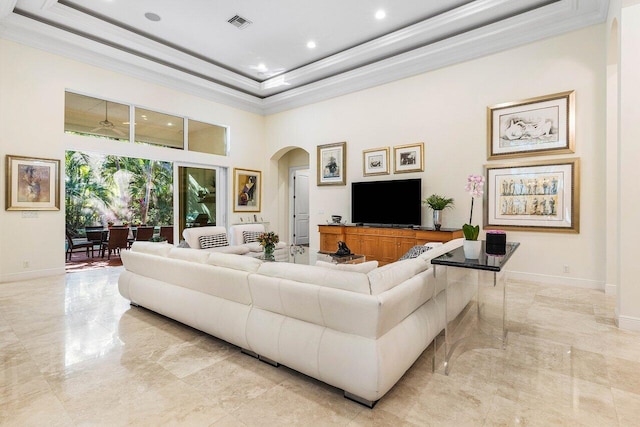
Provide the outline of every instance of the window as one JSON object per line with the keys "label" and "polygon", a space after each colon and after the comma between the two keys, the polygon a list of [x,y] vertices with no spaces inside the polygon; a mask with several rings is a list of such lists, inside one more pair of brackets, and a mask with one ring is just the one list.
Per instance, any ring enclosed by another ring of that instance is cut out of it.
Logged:
{"label": "window", "polygon": [[[77,134],[123,141],[131,141],[130,129],[133,129],[134,135],[133,141],[137,143],[154,145],[185,150],[185,123],[188,119],[188,134],[186,140],[189,151],[226,156],[228,149],[228,133],[226,127],[202,122],[178,116],[96,98],[67,91],[65,95],[65,124],[64,128],[66,133]],[[134,117],[134,127],[130,124],[131,110]]]}
{"label": "window", "polygon": [[65,92],[65,132],[69,133],[101,137],[117,140],[130,140],[130,129],[129,125],[130,109],[128,105],[113,102],[69,92]]}
{"label": "window", "polygon": [[227,154],[227,135],[226,128],[221,126],[213,125],[194,120],[188,119],[188,147],[189,151],[201,152],[210,154],[225,155]]}
{"label": "window", "polygon": [[135,108],[135,128],[134,133],[136,142],[163,146],[180,149],[184,149],[184,118],[140,108]]}

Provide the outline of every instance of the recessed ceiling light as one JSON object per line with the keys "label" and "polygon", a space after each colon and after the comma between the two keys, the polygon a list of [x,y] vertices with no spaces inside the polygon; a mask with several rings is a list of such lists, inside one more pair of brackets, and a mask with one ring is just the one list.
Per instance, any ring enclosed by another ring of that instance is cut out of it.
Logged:
{"label": "recessed ceiling light", "polygon": [[315,42],[311,40],[312,41],[308,41],[306,45],[308,47],[306,48],[312,49],[316,48],[316,44]]}
{"label": "recessed ceiling light", "polygon": [[259,63],[256,68],[258,70],[256,71],[262,72],[267,71],[267,68],[265,64],[263,63]]}
{"label": "recessed ceiling light", "polygon": [[157,22],[161,20],[161,18],[158,14],[151,12],[147,12],[144,16],[149,20],[155,22]]}
{"label": "recessed ceiling light", "polygon": [[375,14],[375,18],[379,20],[381,20],[385,18],[386,16],[386,12],[384,10],[380,9]]}
{"label": "recessed ceiling light", "polygon": [[166,124],[169,126],[173,126],[173,123],[169,122]]}

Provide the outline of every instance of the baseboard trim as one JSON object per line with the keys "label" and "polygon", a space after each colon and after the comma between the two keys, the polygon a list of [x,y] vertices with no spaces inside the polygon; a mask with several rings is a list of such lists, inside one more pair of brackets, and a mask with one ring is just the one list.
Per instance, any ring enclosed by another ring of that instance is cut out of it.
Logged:
{"label": "baseboard trim", "polygon": [[24,272],[4,274],[0,275],[0,283],[13,282],[29,280],[45,277],[60,275],[66,274],[64,265],[63,267],[41,270],[37,270]]}
{"label": "baseboard trim", "polygon": [[612,295],[612,296],[617,294],[617,286],[613,284],[606,283],[605,286],[605,294],[608,295]]}
{"label": "baseboard trim", "polygon": [[619,329],[629,330],[634,331],[640,331],[640,318],[633,317],[627,316],[618,316],[618,325]]}
{"label": "baseboard trim", "polygon": [[605,290],[605,283],[599,281],[587,279],[583,279],[559,276],[555,276],[533,273],[512,271],[506,270],[508,279],[521,281],[532,282],[538,284],[569,286],[588,289]]}

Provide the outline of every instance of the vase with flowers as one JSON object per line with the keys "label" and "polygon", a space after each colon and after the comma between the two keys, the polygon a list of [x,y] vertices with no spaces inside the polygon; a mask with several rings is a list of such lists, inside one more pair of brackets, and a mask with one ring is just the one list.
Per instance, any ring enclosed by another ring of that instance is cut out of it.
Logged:
{"label": "vase with flowers", "polygon": [[465,189],[471,196],[472,198],[469,223],[463,225],[462,227],[465,240],[464,239],[463,246],[466,259],[478,259],[480,254],[481,246],[481,242],[478,240],[480,228],[478,225],[472,225],[472,221],[474,202],[474,198],[483,196],[484,177],[480,175],[469,175]]}
{"label": "vase with flowers", "polygon": [[274,254],[275,246],[279,241],[279,236],[273,232],[266,232],[259,234],[258,241],[264,249],[264,256],[265,260],[274,260]]}

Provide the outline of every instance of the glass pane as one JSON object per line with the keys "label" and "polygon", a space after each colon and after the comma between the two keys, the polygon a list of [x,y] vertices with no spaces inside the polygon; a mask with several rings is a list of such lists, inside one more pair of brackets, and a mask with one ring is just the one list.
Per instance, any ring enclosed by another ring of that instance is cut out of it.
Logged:
{"label": "glass pane", "polygon": [[179,207],[180,229],[178,235],[182,237],[182,232],[185,228],[216,225],[216,170],[191,167],[179,167],[178,171],[179,179]]}
{"label": "glass pane", "polygon": [[70,92],[65,92],[65,133],[104,137],[111,139],[128,141],[130,139],[129,130],[129,107],[130,106]]}
{"label": "glass pane", "polygon": [[139,143],[144,143],[169,147],[174,148],[183,149],[184,127],[184,118],[140,108],[135,108],[135,141]]}
{"label": "glass pane", "polygon": [[226,156],[226,128],[221,126],[213,125],[189,119],[188,124],[188,143],[189,151],[192,151]]}
{"label": "glass pane", "polygon": [[67,228],[77,230],[88,226],[135,225],[143,224],[157,226],[171,226],[173,222],[173,165],[169,162],[83,152],[65,151],[65,208]]}

